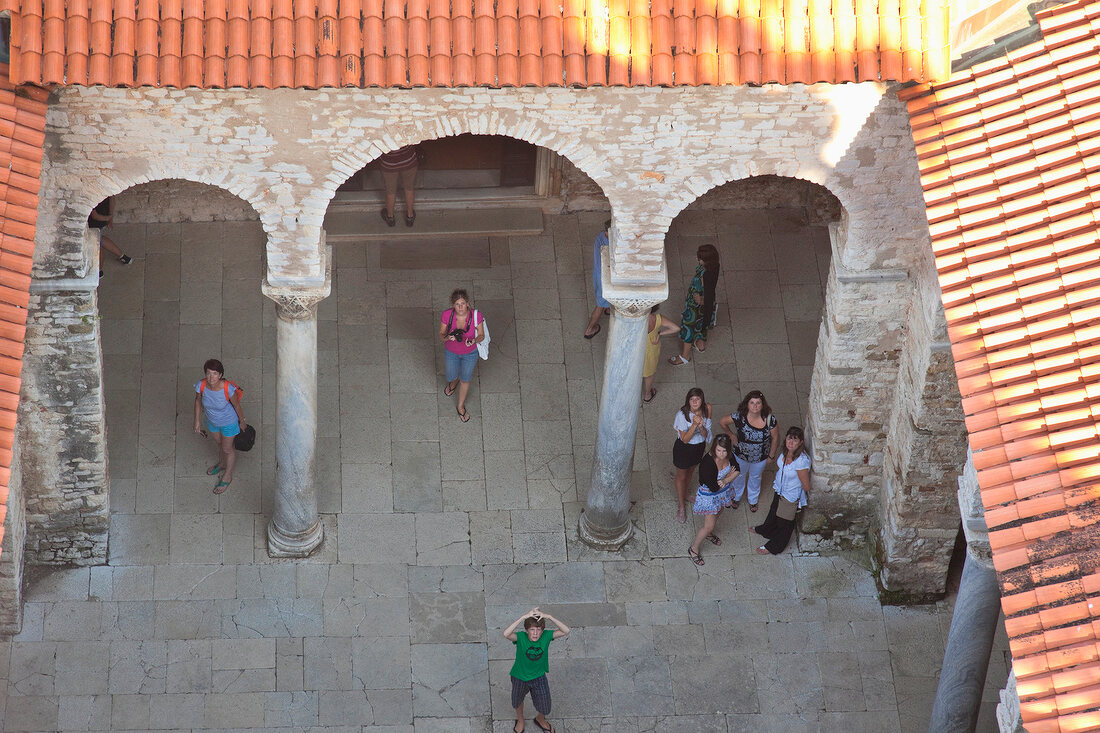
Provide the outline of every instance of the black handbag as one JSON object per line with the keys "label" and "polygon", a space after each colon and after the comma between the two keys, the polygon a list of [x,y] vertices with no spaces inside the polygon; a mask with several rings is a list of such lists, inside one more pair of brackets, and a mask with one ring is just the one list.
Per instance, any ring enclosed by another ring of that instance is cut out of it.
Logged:
{"label": "black handbag", "polygon": [[256,430],[252,425],[248,425],[234,437],[234,446],[237,451],[246,452],[250,451],[254,446],[256,439]]}

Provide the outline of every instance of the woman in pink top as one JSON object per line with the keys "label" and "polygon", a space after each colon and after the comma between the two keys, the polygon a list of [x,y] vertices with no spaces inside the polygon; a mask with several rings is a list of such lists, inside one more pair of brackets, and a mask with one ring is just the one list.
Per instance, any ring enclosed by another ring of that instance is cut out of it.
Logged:
{"label": "woman in pink top", "polygon": [[455,289],[450,296],[452,307],[441,314],[438,336],[445,346],[446,368],[446,383],[444,394],[451,397],[458,388],[457,412],[463,424],[471,419],[465,404],[474,369],[479,357],[476,345],[484,339],[484,321],[482,315],[477,313],[477,323],[473,323],[476,312],[472,309],[467,291],[463,289]]}

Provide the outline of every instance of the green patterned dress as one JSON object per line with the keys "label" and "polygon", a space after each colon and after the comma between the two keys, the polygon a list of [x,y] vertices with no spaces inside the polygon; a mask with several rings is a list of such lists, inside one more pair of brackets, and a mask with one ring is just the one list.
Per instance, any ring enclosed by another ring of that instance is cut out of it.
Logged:
{"label": "green patterned dress", "polygon": [[704,290],[703,279],[705,272],[704,265],[698,264],[689,288],[682,316],[679,337],[685,343],[693,343],[697,340],[706,340],[709,323],[709,318],[704,318],[702,311],[704,305],[696,303],[694,295],[698,294],[700,298],[704,298]]}

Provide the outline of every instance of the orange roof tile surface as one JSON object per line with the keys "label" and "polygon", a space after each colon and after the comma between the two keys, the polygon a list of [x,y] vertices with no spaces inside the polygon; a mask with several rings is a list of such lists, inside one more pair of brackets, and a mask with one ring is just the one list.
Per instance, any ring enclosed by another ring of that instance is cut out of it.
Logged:
{"label": "orange roof tile surface", "polygon": [[908,103],[948,328],[999,581],[1025,727],[1031,730],[1100,730],[1100,480],[1100,73],[1100,0],[1079,0],[1038,13],[1042,40],[957,73],[947,83],[909,88],[900,94]]}
{"label": "orange roof tile surface", "polygon": [[876,81],[934,81],[949,78],[948,0],[467,0],[0,0],[12,16],[11,79],[14,83],[182,87],[349,87],[668,86]]}
{"label": "orange roof tile surface", "polygon": [[0,63],[0,542],[3,537],[19,395],[27,313],[43,152],[47,91],[37,87],[14,87],[8,80],[7,67]]}

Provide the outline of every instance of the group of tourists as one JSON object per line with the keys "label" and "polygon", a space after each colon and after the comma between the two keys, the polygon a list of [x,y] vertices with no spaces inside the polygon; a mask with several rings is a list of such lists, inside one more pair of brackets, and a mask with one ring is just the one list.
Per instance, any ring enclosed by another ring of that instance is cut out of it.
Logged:
{"label": "group of tourists", "polygon": [[676,434],[673,450],[678,519],[686,522],[686,507],[693,474],[698,466],[699,478],[692,507],[693,514],[703,517],[702,524],[687,552],[696,565],[705,565],[700,548],[704,539],[719,547],[723,540],[714,532],[718,517],[725,508],[737,509],[743,498],[747,498],[750,512],[758,512],[763,472],[770,461],[776,465],[773,499],[765,521],[749,530],[769,541],[755,549],[758,554],[779,554],[785,549],[793,532],[796,511],[806,504],[810,485],[809,475],[810,463],[803,430],[795,425],[789,428],[781,445],[777,421],[763,394],[758,390],[748,391],[734,412],[719,419],[719,426],[727,431],[714,435],[712,425],[713,410],[699,387],[688,390],[684,403],[676,412],[673,423]]}

